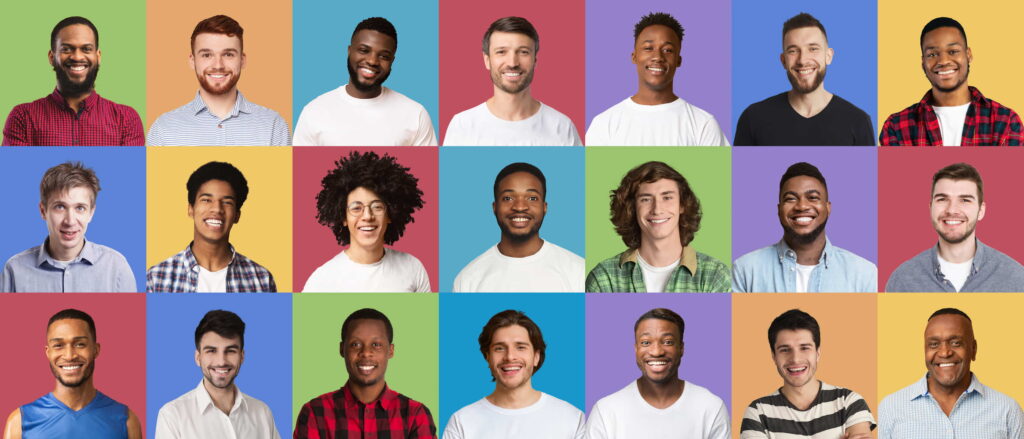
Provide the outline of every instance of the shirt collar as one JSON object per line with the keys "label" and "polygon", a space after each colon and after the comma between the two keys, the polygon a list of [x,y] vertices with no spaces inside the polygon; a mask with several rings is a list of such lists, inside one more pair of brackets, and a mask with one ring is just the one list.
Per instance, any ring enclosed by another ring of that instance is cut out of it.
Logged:
{"label": "shirt collar", "polygon": [[[928,373],[926,373],[920,380],[911,385],[912,392],[909,399],[913,400],[920,397],[929,396],[928,383]],[[980,382],[975,374],[971,371],[971,381],[968,388],[965,390],[964,394],[978,393],[980,396],[984,397],[986,392],[986,387]]]}
{"label": "shirt collar", "polygon": [[93,264],[97,256],[97,251],[94,245],[85,239],[83,248],[77,257],[70,261],[65,262],[54,259],[49,253],[47,247],[49,238],[48,236],[40,247],[37,255],[36,266],[40,266],[44,263],[48,263],[52,266],[58,266],[58,264],[66,264],[82,262]]}
{"label": "shirt collar", "polygon": [[[193,241],[186,248],[183,253],[184,253],[185,264],[188,270],[198,272],[200,266],[199,265],[191,249]],[[228,244],[231,251],[231,259],[228,264],[228,268],[235,263],[237,259],[237,254],[232,244]]]}
{"label": "shirt collar", "polygon": [[398,402],[398,394],[389,388],[386,383],[380,397],[376,400],[369,403],[363,403],[357,399],[349,389],[348,382],[346,385],[342,387],[341,392],[343,392],[345,405],[352,407],[361,407],[367,405],[375,404],[379,402],[382,408],[386,410],[395,406]]}
{"label": "shirt collar", "polygon": [[[100,97],[98,93],[93,89],[88,97],[83,100],[80,107],[81,111],[85,111],[96,105]],[[52,101],[63,108],[65,108],[69,111],[71,111],[70,107],[59,90],[56,87],[49,97]]]}
{"label": "shirt collar", "polygon": [[[253,104],[246,99],[244,97],[241,91],[237,91],[235,104],[231,112],[230,117],[237,117],[239,113],[245,113],[249,114],[253,113],[255,109]],[[194,98],[187,106],[193,115],[197,115],[203,111],[208,111],[208,108],[199,91],[197,91]]]}
{"label": "shirt collar", "polygon": [[[988,246],[983,244],[979,239],[975,238],[976,248],[973,259],[970,273],[973,274],[979,272],[982,266],[986,263],[989,251],[988,250]],[[941,278],[944,276],[941,272],[941,267],[939,264],[938,243],[930,248],[929,258],[933,266],[933,273]]]}
{"label": "shirt collar", "polygon": [[[981,92],[976,88],[972,86],[968,86],[969,90],[972,104],[976,103],[981,105],[985,105],[987,101]],[[932,90],[928,90],[920,101],[919,103],[923,106],[932,107]]]}
{"label": "shirt collar", "polygon": [[[778,257],[780,261],[786,258],[796,260],[796,254],[783,239],[781,239],[775,246]],[[827,269],[830,256],[833,253],[834,249],[826,235],[825,246],[817,263]]]}
{"label": "shirt collar", "polygon": [[[695,276],[697,273],[697,256],[696,252],[692,247],[684,246],[680,256],[680,265],[688,269],[691,275]],[[638,263],[637,262],[639,248],[629,250],[621,255],[619,262],[620,267],[625,265],[628,262]]]}
{"label": "shirt collar", "polygon": [[[202,378],[196,390],[195,389],[196,395],[196,407],[199,413],[204,413],[211,408],[216,409],[210,396],[203,383]],[[235,401],[229,413],[233,413],[240,409],[246,409],[244,395],[237,386],[234,386],[235,394]]]}

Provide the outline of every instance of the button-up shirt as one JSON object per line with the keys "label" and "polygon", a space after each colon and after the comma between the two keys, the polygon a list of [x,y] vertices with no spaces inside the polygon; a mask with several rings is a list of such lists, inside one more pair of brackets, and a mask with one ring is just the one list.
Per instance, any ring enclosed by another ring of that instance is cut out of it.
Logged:
{"label": "button-up shirt", "polygon": [[[1019,263],[1008,256],[976,240],[976,250],[968,276],[959,292],[1024,292],[1024,267]],[[943,274],[938,259],[938,246],[935,245],[914,257],[902,263],[890,276],[886,285],[886,292],[945,292],[954,293],[958,291]]]}
{"label": "button-up shirt", "polygon": [[162,115],[153,123],[147,135],[147,145],[155,146],[288,146],[290,138],[288,128],[284,120],[277,112],[246,100],[240,90],[236,96],[236,102],[230,113],[224,118],[218,117],[211,112],[198,92],[190,103]]}
{"label": "button-up shirt", "polygon": [[973,373],[968,389],[960,395],[948,417],[943,411],[936,400],[928,393],[927,374],[919,381],[884,398],[879,407],[879,439],[1024,439],[1024,416],[1019,405],[1012,398],[982,384]]}
{"label": "button-up shirt", "polygon": [[[753,251],[737,259],[733,266],[733,289],[737,292],[797,292],[797,262],[796,252],[789,247],[783,239],[776,244]],[[817,264],[811,272],[807,287],[807,292],[877,292],[877,267],[869,261],[851,252],[835,246],[826,238],[825,245]]]}
{"label": "button-up shirt", "polygon": [[[986,98],[975,87],[969,87],[971,97],[962,132],[961,146],[1024,146],[1024,127],[1017,113],[993,100]],[[931,102],[930,89],[919,102],[897,113],[890,115],[883,126],[879,138],[881,146],[943,146],[943,140],[939,123]]]}
{"label": "button-up shirt", "polygon": [[346,386],[337,391],[324,394],[310,401],[303,406],[297,418],[293,439],[374,439],[378,438],[405,439],[425,439],[436,438],[436,428],[429,410],[425,405],[391,390],[386,386],[378,399],[369,403],[363,403],[356,398]]}
{"label": "button-up shirt", "polygon": [[227,415],[215,406],[209,394],[201,381],[198,387],[167,403],[159,410],[155,432],[155,439],[280,439],[271,411],[265,403],[241,392],[236,385],[234,404]]}
{"label": "button-up shirt", "polygon": [[49,254],[47,249],[48,237],[41,246],[30,248],[10,258],[7,262],[0,277],[0,292],[137,292],[136,282],[132,271],[125,257],[118,252],[105,246],[86,241],[79,255],[70,261],[58,261]]}
{"label": "button-up shirt", "polygon": [[3,146],[144,146],[145,142],[143,127],[138,113],[130,106],[118,104],[103,98],[94,91],[79,104],[79,109],[76,113],[67,103],[59,91],[55,89],[50,95],[32,102],[18,105],[9,113],[3,132]]}
{"label": "button-up shirt", "polygon": [[[152,267],[147,272],[147,292],[164,293],[188,293],[197,292],[199,278],[200,266],[191,250],[192,242],[183,251]],[[227,267],[226,282],[226,292],[230,293],[251,292],[276,292],[277,288],[271,273],[265,268],[239,253],[231,246],[232,258]]]}
{"label": "button-up shirt", "polygon": [[[684,246],[679,265],[673,272],[665,288],[665,292],[731,292],[729,269],[725,264],[707,255],[697,252],[690,247]],[[643,278],[642,269],[637,261],[638,249],[631,249],[601,262],[591,270],[586,281],[586,292],[646,292],[646,286]]]}

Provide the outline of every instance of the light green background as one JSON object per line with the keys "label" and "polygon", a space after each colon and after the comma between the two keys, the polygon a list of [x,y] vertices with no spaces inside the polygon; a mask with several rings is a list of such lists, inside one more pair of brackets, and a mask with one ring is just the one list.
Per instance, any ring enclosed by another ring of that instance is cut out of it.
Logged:
{"label": "light green background", "polygon": [[102,54],[101,68],[96,81],[96,91],[106,99],[133,107],[145,122],[146,67],[146,2],[137,0],[70,1],[66,0],[41,1],[4,1],[0,39],[5,42],[4,86],[0,87],[0,127],[5,124],[7,116],[15,105],[36,100],[51,94],[56,85],[55,72],[47,60],[50,34],[54,26],[64,18],[77,15],[91,20],[100,32],[99,48]]}
{"label": "light green background", "polygon": [[378,293],[358,294],[345,293],[303,294],[294,294],[293,309],[293,396],[292,429],[302,405],[320,395],[340,389],[347,380],[346,367],[339,351],[341,325],[349,314],[361,308],[374,308],[387,315],[394,328],[395,355],[388,363],[386,382],[391,389],[426,405],[438,426],[439,395],[438,354],[438,298],[436,294],[411,293],[395,294]]}
{"label": "light green background", "polygon": [[631,169],[648,161],[661,161],[667,163],[683,175],[700,201],[703,215],[699,230],[691,244],[697,251],[707,254],[731,266],[731,148],[713,147],[655,147],[643,148],[631,147],[609,148],[586,148],[586,264],[588,273],[596,264],[625,250],[625,245],[610,221],[610,191],[617,188],[623,176]]}

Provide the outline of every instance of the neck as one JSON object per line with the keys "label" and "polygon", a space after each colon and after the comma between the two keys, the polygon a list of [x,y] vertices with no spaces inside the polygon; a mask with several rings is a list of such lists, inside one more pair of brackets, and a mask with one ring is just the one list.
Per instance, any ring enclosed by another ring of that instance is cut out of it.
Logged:
{"label": "neck", "polygon": [[932,103],[935,106],[954,106],[963,105],[969,103],[971,99],[970,91],[966,83],[965,83],[956,89],[949,91],[942,91],[933,87],[931,91]]}
{"label": "neck", "polygon": [[97,392],[90,377],[87,381],[76,387],[68,387],[61,384],[57,383],[53,392],[54,396],[62,403],[74,411],[80,410],[90,403],[95,397]]}
{"label": "neck", "polygon": [[821,387],[821,382],[815,379],[799,387],[790,386],[788,383],[784,383],[781,392],[788,401],[799,410],[807,410],[817,397]]}
{"label": "neck", "polygon": [[210,112],[222,120],[229,115],[234,108],[237,98],[238,92],[236,87],[228,92],[221,94],[212,94],[201,88],[199,92],[201,98],[204,102]]}
{"label": "neck", "polygon": [[486,397],[488,401],[497,406],[508,409],[519,409],[531,406],[537,402],[541,397],[541,392],[533,389],[531,383],[527,382],[517,388],[509,389],[500,385],[496,385],[494,392]]}
{"label": "neck", "polygon": [[974,257],[977,247],[975,238],[973,234],[966,239],[956,244],[947,242],[940,238],[938,245],[938,252],[940,257],[947,262],[956,263],[961,263],[966,262]]}
{"label": "neck", "polygon": [[209,271],[218,271],[228,266],[231,260],[232,256],[229,243],[227,239],[216,242],[211,242],[204,239],[200,236],[196,235],[191,247],[193,255],[199,265]]}
{"label": "neck", "polygon": [[360,99],[371,99],[379,96],[382,92],[382,86],[379,85],[375,86],[368,90],[364,91],[357,88],[350,83],[345,86],[345,90],[347,94],[355,98]]}
{"label": "neck", "polygon": [[656,90],[646,86],[642,81],[636,94],[631,97],[634,102],[641,105],[656,105],[670,103],[676,101],[678,98],[674,93],[673,87],[671,83],[660,89]]}
{"label": "neck", "polygon": [[535,99],[531,96],[529,87],[515,94],[505,92],[494,86],[494,95],[486,101],[487,108],[494,116],[507,121],[515,121],[527,119],[537,113],[540,108],[540,102]]}
{"label": "neck", "polygon": [[[81,103],[85,100],[92,94],[92,90],[89,91],[77,96],[69,96],[61,92],[62,96],[68,105],[77,113],[80,109]],[[58,88],[59,91],[59,85]]]}
{"label": "neck", "polygon": [[84,239],[79,245],[72,249],[57,248],[53,245],[52,240],[48,239],[46,246],[47,250],[51,257],[58,261],[67,262],[71,261],[78,257],[84,248],[85,243]]}
{"label": "neck", "polygon": [[348,247],[345,251],[349,259],[356,263],[363,264],[372,264],[378,262],[384,257],[385,251],[383,244],[379,244],[372,247],[368,248],[353,244]]}
{"label": "neck", "polygon": [[790,106],[799,114],[806,118],[812,117],[818,114],[825,109],[831,100],[833,95],[825,89],[823,84],[816,89],[808,93],[802,93],[790,90],[787,95]]}
{"label": "neck", "polygon": [[811,242],[805,243],[785,234],[783,238],[786,245],[796,253],[797,259],[797,263],[803,265],[818,265],[826,244],[826,237],[823,231]]}
{"label": "neck", "polygon": [[956,401],[969,387],[972,379],[973,373],[968,373],[962,380],[951,387],[942,386],[934,382],[930,375],[927,381],[928,391],[934,398],[949,401]]}
{"label": "neck", "polygon": [[224,413],[229,414],[234,405],[236,396],[236,386],[232,384],[226,388],[218,388],[211,385],[204,377],[203,386],[210,397],[215,407]]}
{"label": "neck", "polygon": [[356,399],[365,404],[371,403],[379,399],[385,388],[385,382],[382,380],[376,383],[369,385],[362,385],[353,383],[350,379],[346,384],[346,386]]}
{"label": "neck", "polygon": [[519,258],[531,256],[540,251],[544,243],[537,233],[526,241],[514,241],[503,234],[500,241],[497,245],[498,251],[503,255],[510,257]]}
{"label": "neck", "polygon": [[650,240],[642,238],[641,246],[638,250],[640,256],[649,264],[656,267],[662,267],[667,266],[672,263],[681,258],[682,251],[684,247],[677,237],[670,236],[668,239],[654,240]]}
{"label": "neck", "polygon": [[675,376],[663,383],[659,383],[653,382],[642,377],[637,380],[638,389],[642,397],[647,403],[656,408],[663,409],[668,407],[675,403],[682,394],[686,383]]}

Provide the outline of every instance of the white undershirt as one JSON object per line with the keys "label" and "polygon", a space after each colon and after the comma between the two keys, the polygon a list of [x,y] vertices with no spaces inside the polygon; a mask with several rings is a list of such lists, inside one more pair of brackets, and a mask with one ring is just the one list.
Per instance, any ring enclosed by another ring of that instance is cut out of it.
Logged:
{"label": "white undershirt", "polygon": [[970,259],[962,263],[953,263],[946,261],[940,256],[937,255],[938,261],[940,266],[940,270],[944,276],[954,287],[957,292],[959,292],[965,283],[970,273],[973,261],[973,258]]}
{"label": "white undershirt", "polygon": [[656,267],[649,264],[637,253],[637,260],[642,270],[642,274],[644,279],[646,291],[650,293],[656,292],[659,293],[664,292],[666,286],[674,271],[679,265],[681,259],[677,259],[666,267]]}
{"label": "white undershirt", "polygon": [[970,103],[961,105],[941,107],[939,106],[932,106],[939,122],[941,134],[944,146],[961,146],[962,134],[966,116]]}
{"label": "white undershirt", "polygon": [[201,293],[214,292],[226,292],[226,283],[227,267],[217,271],[213,272],[207,270],[201,266],[199,266],[199,270],[198,283],[196,291]]}
{"label": "white undershirt", "polygon": [[808,286],[811,274],[817,264],[813,265],[808,265],[796,264],[796,288],[797,292],[804,293],[808,291]]}

